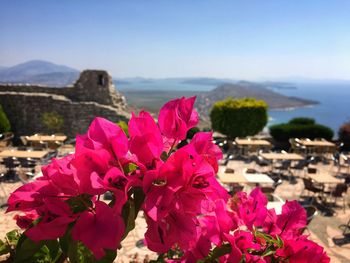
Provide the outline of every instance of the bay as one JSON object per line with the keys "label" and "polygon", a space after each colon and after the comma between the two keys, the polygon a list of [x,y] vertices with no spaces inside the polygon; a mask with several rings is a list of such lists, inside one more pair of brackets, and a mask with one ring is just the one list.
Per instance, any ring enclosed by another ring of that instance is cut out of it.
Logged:
{"label": "bay", "polygon": [[310,117],[315,119],[319,123],[328,126],[333,129],[336,135],[340,126],[345,122],[350,121],[350,84],[306,84],[300,83],[296,85],[296,89],[291,89],[279,90],[277,91],[285,95],[315,100],[319,102],[319,104],[309,107],[300,108],[289,110],[270,110],[269,113],[270,120],[268,125],[284,122],[286,122],[295,117]]}

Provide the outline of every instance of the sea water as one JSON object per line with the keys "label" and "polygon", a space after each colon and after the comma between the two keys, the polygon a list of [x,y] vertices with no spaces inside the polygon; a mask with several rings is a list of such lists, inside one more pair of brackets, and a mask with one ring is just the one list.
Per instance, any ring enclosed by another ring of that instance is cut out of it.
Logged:
{"label": "sea water", "polygon": [[268,125],[289,121],[291,118],[298,117],[310,117],[315,119],[319,123],[331,127],[335,133],[335,137],[337,137],[337,133],[340,126],[345,122],[350,122],[350,84],[295,84],[296,89],[288,89],[278,90],[278,92],[285,95],[314,100],[320,102],[317,105],[288,110],[270,110],[269,115],[270,119]]}

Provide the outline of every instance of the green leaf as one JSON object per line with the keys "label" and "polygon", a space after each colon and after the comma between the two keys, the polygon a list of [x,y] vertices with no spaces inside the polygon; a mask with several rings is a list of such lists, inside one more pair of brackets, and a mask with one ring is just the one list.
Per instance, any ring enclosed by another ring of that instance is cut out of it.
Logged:
{"label": "green leaf", "polygon": [[9,232],[6,235],[7,238],[10,243],[11,244],[12,244],[16,245],[20,237],[20,234],[18,230],[13,230]]}
{"label": "green leaf", "polygon": [[91,251],[82,243],[81,242],[70,239],[70,243],[68,252],[70,263],[82,263],[80,262],[87,263],[112,263],[116,257],[117,254],[116,251],[110,250],[105,250],[106,254],[102,259],[97,260]]}
{"label": "green leaf", "polygon": [[4,255],[10,253],[11,251],[11,247],[8,243],[1,240],[0,241],[0,255]]}
{"label": "green leaf", "polygon": [[69,244],[70,234],[70,228],[69,231],[68,229],[63,237],[59,238],[59,244],[61,249],[65,255],[68,255]]}
{"label": "green leaf", "polygon": [[124,220],[125,226],[125,232],[122,239],[124,239],[131,230],[135,228],[135,217],[136,219],[135,210],[135,204],[133,199],[131,197],[124,205],[122,211],[122,216]]}
{"label": "green leaf", "polygon": [[62,253],[59,244],[57,240],[46,240],[38,242],[35,242],[27,237],[25,234],[22,234],[17,244],[14,257],[14,263],[38,262],[49,263],[56,262],[60,257]]}
{"label": "green leaf", "polygon": [[0,255],[2,255],[14,252],[15,249],[18,241],[20,237],[20,234],[18,230],[13,230],[7,233],[6,234],[6,239],[4,240],[0,240]]}
{"label": "green leaf", "polygon": [[262,256],[264,257],[269,256],[275,254],[276,251],[268,249]]}
{"label": "green leaf", "polygon": [[125,174],[128,174],[133,172],[137,170],[138,168],[139,167],[135,164],[133,163],[129,163],[123,167],[123,170]]}
{"label": "green leaf", "polygon": [[82,261],[79,261],[78,241],[71,239],[70,237],[68,241],[67,239],[68,245],[68,249],[67,253],[70,263],[78,263]]}
{"label": "green leaf", "polygon": [[69,205],[73,213],[79,213],[84,211],[88,208],[93,206],[90,195],[84,194],[74,197],[71,198],[66,201]]}
{"label": "green leaf", "polygon": [[160,158],[162,161],[166,161],[168,157],[168,154],[164,151],[163,151],[160,157]]}
{"label": "green leaf", "polygon": [[16,248],[14,262],[18,263],[21,262],[29,262],[33,259],[35,254],[39,252],[43,245],[43,242],[35,242],[30,239],[24,234],[23,233],[21,237],[19,240]]}
{"label": "green leaf", "polygon": [[54,262],[61,256],[62,252],[61,248],[60,250],[60,245],[58,241],[59,240],[47,240],[49,241],[45,241],[45,245],[48,249],[48,252],[50,257],[53,263]]}
{"label": "green leaf", "polygon": [[135,210],[135,220],[137,216],[137,215],[140,210],[145,198],[145,195],[142,188],[140,187],[135,187],[134,190],[134,194]]}
{"label": "green leaf", "polygon": [[124,239],[131,230],[135,228],[135,220],[139,211],[140,210],[144,200],[145,196],[143,192],[142,188],[138,187],[133,189],[133,190],[129,192],[129,197],[128,201],[124,204],[122,211],[122,216],[124,220],[125,226],[126,226],[125,231],[123,238]]}
{"label": "green leaf", "polygon": [[219,247],[215,247],[212,252],[211,255],[210,259],[218,259],[218,258],[227,254],[231,253],[231,245],[229,244],[223,244],[223,245]]}
{"label": "green leaf", "polygon": [[277,246],[280,248],[284,246],[284,243],[282,239],[277,235],[276,238],[277,242]]}

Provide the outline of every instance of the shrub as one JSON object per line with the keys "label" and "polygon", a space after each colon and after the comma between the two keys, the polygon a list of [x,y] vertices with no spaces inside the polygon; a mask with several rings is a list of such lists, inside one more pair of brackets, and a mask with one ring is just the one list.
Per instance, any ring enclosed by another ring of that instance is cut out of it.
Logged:
{"label": "shrub", "polygon": [[42,116],[42,122],[47,129],[51,132],[56,132],[60,131],[64,123],[64,121],[63,117],[56,112],[44,112]]}
{"label": "shrub", "polygon": [[289,121],[290,124],[309,125],[311,125],[315,124],[315,120],[311,118],[303,117],[296,117],[298,118],[294,118]]}
{"label": "shrub", "polygon": [[6,114],[3,109],[1,105],[0,106],[0,133],[10,132],[9,131],[11,130],[11,126]]}
{"label": "shrub", "polygon": [[[320,124],[315,123],[314,119],[302,118],[292,119],[289,123],[285,123],[273,125],[269,128],[271,136],[276,140],[282,142],[287,141],[291,138],[301,138],[306,137],[312,139],[319,138],[323,138],[328,140],[332,139],[334,134],[331,128]],[[306,124],[301,124],[304,122]]]}
{"label": "shrub", "polygon": [[257,100],[253,98],[248,98],[238,99],[228,98],[225,100],[216,102],[213,106],[210,115],[213,130],[217,131],[224,134],[230,138],[250,136],[254,135],[261,131],[267,123],[267,104],[262,100]]}

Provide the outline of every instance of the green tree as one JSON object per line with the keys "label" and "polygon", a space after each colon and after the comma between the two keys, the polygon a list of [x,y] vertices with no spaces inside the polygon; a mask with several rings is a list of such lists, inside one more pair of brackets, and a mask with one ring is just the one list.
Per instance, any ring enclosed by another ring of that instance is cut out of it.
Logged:
{"label": "green tree", "polygon": [[213,130],[217,131],[224,134],[230,138],[250,136],[254,135],[258,133],[264,128],[267,123],[268,118],[267,114],[267,110],[268,106],[263,100],[257,100],[253,98],[248,98],[238,99],[228,98],[222,101],[219,101],[214,104],[210,114],[211,121]]}
{"label": "green tree", "polygon": [[64,120],[62,116],[56,112],[44,112],[42,116],[42,122],[47,129],[51,132],[59,132],[63,126],[64,122]]}
{"label": "green tree", "polygon": [[288,141],[291,138],[308,138],[312,139],[319,138],[323,138],[328,140],[332,139],[334,134],[332,129],[326,126],[316,123],[314,119],[306,118],[296,118],[291,120],[287,123],[283,123],[270,126],[269,128],[271,136],[277,141],[284,142]]}
{"label": "green tree", "polygon": [[4,111],[2,106],[0,104],[0,133],[9,132],[11,130],[11,126],[6,114]]}
{"label": "green tree", "polygon": [[314,119],[313,118],[303,117],[298,117],[291,119],[289,122],[289,124],[306,125],[312,125],[316,123]]}

